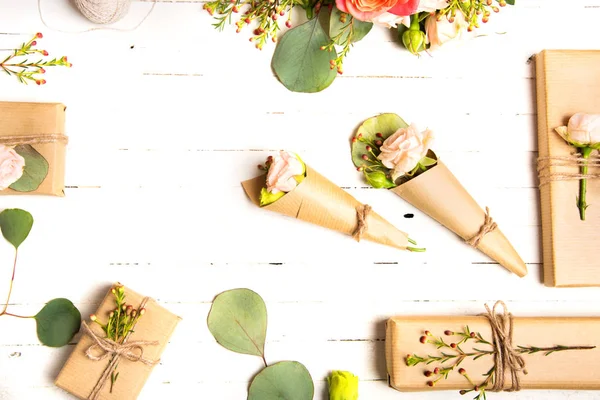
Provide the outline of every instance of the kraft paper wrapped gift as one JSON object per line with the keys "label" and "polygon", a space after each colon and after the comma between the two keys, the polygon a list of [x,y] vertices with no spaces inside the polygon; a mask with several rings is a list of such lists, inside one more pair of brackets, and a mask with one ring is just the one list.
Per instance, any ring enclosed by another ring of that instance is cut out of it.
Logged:
{"label": "kraft paper wrapped gift", "polygon": [[[576,200],[579,193],[579,180],[555,180],[540,186],[544,275],[544,281],[547,286],[600,286],[600,258],[592,256],[600,246],[600,179],[588,179],[587,200],[586,221],[580,220]],[[561,157],[570,156],[576,148],[569,145],[556,133],[555,128],[566,125],[570,117],[578,112],[600,114],[600,51],[545,50],[536,56],[538,131],[539,160],[550,157]],[[552,165],[540,172],[546,174],[579,174],[579,166]],[[589,174],[599,174],[600,170],[596,167],[590,167]]]}
{"label": "kraft paper wrapped gift", "polygon": [[[600,332],[600,317],[514,317],[512,348],[516,349],[520,346],[528,347],[551,348],[559,345],[582,348],[554,352],[548,355],[542,350],[531,354],[521,353],[527,373],[518,372],[521,389],[538,389],[591,390],[600,389]],[[430,387],[426,382],[435,380],[439,375],[425,376],[426,371],[452,366],[456,358],[444,363],[434,362],[430,364],[422,363],[412,366],[407,365],[407,355],[416,355],[421,357],[438,356],[442,353],[455,354],[456,350],[444,348],[438,349],[431,343],[421,343],[420,339],[428,329],[432,336],[427,339],[441,338],[448,344],[458,342],[462,337],[445,335],[444,331],[462,332],[467,325],[471,332],[480,333],[483,338],[492,342],[492,330],[489,320],[484,316],[406,316],[390,318],[386,323],[386,359],[390,385],[397,390],[406,392],[440,390],[467,390],[472,388],[466,378],[460,374],[457,367],[449,373],[447,379],[441,379]],[[475,360],[469,356],[458,366],[464,369],[475,384],[481,384],[485,379],[485,375],[494,365],[494,357],[489,354]],[[467,354],[475,349],[492,350],[493,346],[476,342],[473,338],[459,347]],[[512,384],[508,370],[505,370],[503,389],[509,389]],[[457,393],[455,398],[462,398]]]}
{"label": "kraft paper wrapped gift", "polygon": [[[17,146],[17,151],[20,146],[31,146],[48,162],[48,173],[37,189],[30,191],[19,191],[8,188],[0,191],[0,195],[13,195],[26,194],[64,196],[65,155],[67,140],[65,133],[65,105],[58,103],[35,103],[13,102],[0,102],[0,144],[8,146]],[[26,157],[26,166],[28,161]]]}
{"label": "kraft paper wrapped gift", "polygon": [[[128,339],[129,342],[140,341],[157,341],[158,345],[143,345],[143,358],[154,361],[159,360],[162,353],[180,318],[159,305],[156,301],[139,294],[125,287],[126,303],[136,308],[147,298],[145,306],[146,312],[139,319]],[[90,360],[86,355],[86,350],[95,343],[88,334],[82,334],[80,340],[55,381],[56,385],[81,399],[93,399],[90,396],[111,360],[111,355],[100,361]],[[135,362],[120,356],[116,371],[120,374],[110,394],[110,377],[99,393],[96,399],[128,400],[137,398],[152,370],[154,365],[147,365],[139,361]],[[106,322],[109,314],[115,307],[114,295],[109,290],[96,313],[99,321]],[[89,322],[88,326],[100,337],[105,337],[103,330],[97,324]],[[96,349],[94,355],[102,354],[102,350]]]}

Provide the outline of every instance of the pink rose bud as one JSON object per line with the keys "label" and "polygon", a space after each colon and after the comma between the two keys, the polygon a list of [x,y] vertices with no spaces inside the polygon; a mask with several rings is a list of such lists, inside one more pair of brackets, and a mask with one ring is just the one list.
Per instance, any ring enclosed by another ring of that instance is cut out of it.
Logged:
{"label": "pink rose bud", "polygon": [[295,177],[304,175],[305,169],[304,164],[294,155],[285,151],[281,151],[279,155],[274,157],[269,169],[266,180],[267,186],[267,191],[274,194],[281,192],[290,192],[299,184]]}

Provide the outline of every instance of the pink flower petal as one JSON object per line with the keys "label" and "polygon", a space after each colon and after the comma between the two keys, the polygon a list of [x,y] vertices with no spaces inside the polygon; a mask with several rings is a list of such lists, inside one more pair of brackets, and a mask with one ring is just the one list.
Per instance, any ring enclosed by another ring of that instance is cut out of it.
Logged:
{"label": "pink flower petal", "polygon": [[399,0],[394,7],[393,7],[387,11],[391,13],[400,16],[408,16],[413,14],[417,11],[419,4],[419,0]]}

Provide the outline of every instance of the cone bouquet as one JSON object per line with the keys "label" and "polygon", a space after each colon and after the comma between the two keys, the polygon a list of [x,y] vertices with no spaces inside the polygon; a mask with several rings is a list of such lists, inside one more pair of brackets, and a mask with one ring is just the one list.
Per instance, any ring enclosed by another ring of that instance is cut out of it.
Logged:
{"label": "cone bouquet", "polygon": [[282,151],[278,156],[269,158],[265,167],[267,174],[242,182],[244,190],[253,203],[262,208],[308,222],[352,236],[359,241],[363,239],[404,250],[417,251],[425,250],[411,246],[417,244],[401,231],[365,205],[313,169],[306,165],[296,156]]}
{"label": "cone bouquet", "polygon": [[469,244],[475,247],[507,269],[521,277],[527,274],[526,265],[490,216],[489,210],[484,211],[430,148],[433,136],[429,130],[419,132],[414,125],[409,125],[396,114],[383,114],[366,120],[359,128],[357,134],[352,140],[352,159],[358,170],[364,173],[367,182],[376,188],[387,188],[458,235]]}

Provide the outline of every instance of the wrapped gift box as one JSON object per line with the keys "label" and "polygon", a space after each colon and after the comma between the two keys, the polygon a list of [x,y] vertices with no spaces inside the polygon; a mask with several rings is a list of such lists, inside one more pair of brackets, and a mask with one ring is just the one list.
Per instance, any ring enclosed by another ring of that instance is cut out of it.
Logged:
{"label": "wrapped gift box", "polygon": [[[540,186],[544,274],[544,283],[549,286],[600,286],[600,258],[592,256],[600,246],[600,180],[588,180],[587,201],[590,206],[587,210],[586,221],[580,220],[576,200],[579,190],[579,180],[558,180]],[[567,125],[568,119],[577,112],[600,114],[600,51],[546,50],[537,55],[536,64],[539,158],[569,156],[576,150],[569,145],[555,132],[555,128]],[[579,166],[549,166],[547,173],[578,174]],[[598,168],[590,167],[589,174],[596,174],[600,172]]]}
{"label": "wrapped gift box", "polygon": [[63,104],[55,103],[0,102],[0,143],[7,145],[31,144],[33,148],[43,156],[48,163],[48,174],[36,190],[28,192],[17,191],[9,188],[0,190],[0,194],[7,195],[30,194],[64,196],[65,155],[67,140],[65,133],[65,112],[66,108]]}
{"label": "wrapped gift box", "polygon": [[[455,354],[455,350],[445,348],[437,349],[434,344],[419,342],[426,330],[431,331],[431,338],[441,338],[448,344],[460,341],[460,336],[443,334],[447,330],[462,333],[467,325],[472,332],[480,333],[483,338],[492,342],[492,331],[488,319],[483,316],[408,316],[391,318],[386,324],[386,357],[390,386],[401,391],[456,390],[469,389],[469,383],[458,371],[458,367],[431,387],[426,383],[437,378],[425,376],[426,371],[431,371],[436,367],[450,367],[455,359],[442,363],[434,362],[430,364],[421,363],[413,366],[407,366],[407,355],[417,355],[421,357],[438,356],[443,353]],[[521,389],[600,389],[600,348],[596,347],[591,349],[565,350],[546,355],[546,351],[540,351],[533,354],[522,354],[527,374],[519,372]],[[513,341],[513,349],[519,346],[548,348],[560,345],[593,347],[600,343],[600,318],[593,317],[563,318],[558,317],[546,318],[526,317],[528,318],[514,318]],[[494,357],[489,354],[475,360],[471,357],[466,358],[460,365],[476,384],[480,384],[494,364]],[[459,346],[467,354],[475,349],[492,350],[494,346],[478,343],[473,339]],[[504,389],[511,387],[511,379],[506,371]]]}
{"label": "wrapped gift box", "polygon": [[[83,334],[78,344],[57,377],[55,384],[59,387],[82,399],[88,399],[108,365],[112,357],[99,361],[90,360],[86,355],[86,350],[95,343],[89,335]],[[159,305],[152,299],[148,299],[144,307],[146,311],[136,324],[128,341],[157,341],[158,345],[143,346],[143,358],[151,360],[159,360],[162,353],[180,318]],[[131,400],[137,398],[154,366],[120,357],[117,368],[119,375],[110,394],[110,381],[105,384],[97,399]],[[114,295],[109,291],[96,312],[99,321],[107,322],[108,315],[115,307]],[[136,308],[141,304],[145,297],[125,287],[126,302]],[[105,337],[102,329],[94,323],[88,323],[98,336]]]}

